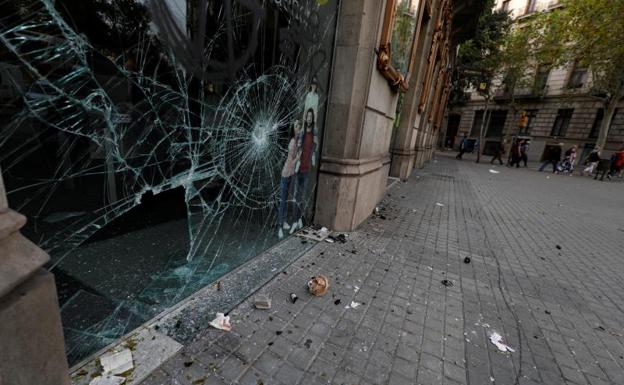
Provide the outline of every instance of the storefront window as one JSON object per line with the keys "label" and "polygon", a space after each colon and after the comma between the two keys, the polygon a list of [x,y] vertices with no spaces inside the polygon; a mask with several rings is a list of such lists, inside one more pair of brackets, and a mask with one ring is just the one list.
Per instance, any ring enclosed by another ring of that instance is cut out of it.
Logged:
{"label": "storefront window", "polygon": [[408,79],[411,68],[411,58],[414,47],[414,43],[419,10],[418,6],[419,2],[415,0],[389,0],[386,4],[381,40],[379,48],[377,51],[378,56],[377,63],[377,67],[390,84],[392,86],[405,92],[408,87]]}
{"label": "storefront window", "polygon": [[391,45],[392,49],[392,64],[398,71],[404,74],[408,73],[412,51],[414,35],[416,26],[416,16],[417,2],[414,0],[397,0],[396,5],[395,16],[392,31]]}
{"label": "storefront window", "polygon": [[0,31],[0,67],[1,91],[0,161],[11,206],[30,218],[24,233],[53,257],[49,269],[56,275],[69,358],[73,363],[107,345],[310,222],[325,112],[337,1],[162,0],[22,0],[3,3],[3,22]]}

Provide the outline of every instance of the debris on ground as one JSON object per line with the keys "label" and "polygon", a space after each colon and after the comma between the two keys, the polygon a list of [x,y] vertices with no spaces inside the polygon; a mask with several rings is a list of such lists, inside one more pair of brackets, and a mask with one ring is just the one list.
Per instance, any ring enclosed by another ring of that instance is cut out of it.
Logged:
{"label": "debris on ground", "polygon": [[322,275],[312,277],[308,282],[307,285],[309,292],[315,296],[322,296],[326,293],[329,286],[329,282],[328,278]]}
{"label": "debris on ground", "polygon": [[290,296],[290,300],[293,304],[298,300],[298,296],[295,293],[291,293]]}
{"label": "debris on ground", "polygon": [[471,261],[470,257],[465,257],[464,259],[464,263],[469,264]]}
{"label": "debris on ground", "polygon": [[608,333],[614,336],[621,337],[623,337],[624,335],[613,331],[608,330],[602,326],[598,325],[599,326],[594,329],[599,330]]}
{"label": "debris on ground", "polygon": [[109,374],[110,375],[101,375],[94,378],[89,382],[89,385],[119,385],[123,384],[126,380],[126,378],[113,375]]}
{"label": "debris on ground", "polygon": [[345,307],[345,309],[353,308],[354,309],[360,306],[361,304],[361,303],[353,301],[350,304]]}
{"label": "debris on ground", "polygon": [[262,310],[266,310],[271,308],[271,300],[267,295],[261,294],[256,296],[254,300],[254,304],[255,308]]}
{"label": "debris on ground", "polygon": [[563,248],[559,245],[556,245],[556,247],[559,251],[560,250]]}
{"label": "debris on ground", "polygon": [[505,352],[514,352],[516,351],[509,346],[508,346],[506,342],[502,336],[498,333],[494,331],[489,336],[491,343],[495,345],[500,351]]}
{"label": "debris on ground", "polygon": [[313,226],[315,227],[308,227],[303,229],[296,233],[296,236],[309,239],[316,241],[322,241],[326,239],[330,233],[329,229],[325,227]]}
{"label": "debris on ground", "polygon": [[308,349],[310,349],[311,345],[313,341],[311,339],[307,339],[304,344],[304,346]]}
{"label": "debris on ground", "polygon": [[110,374],[115,375],[119,374],[124,373],[134,368],[132,353],[130,349],[124,349],[120,351],[107,354],[100,357],[100,363],[103,369],[103,374]]}
{"label": "debris on ground", "polygon": [[220,330],[229,331],[231,330],[230,320],[230,316],[225,316],[224,313],[216,313],[216,318],[210,322],[210,326]]}
{"label": "debris on ground", "polygon": [[336,299],[334,302],[335,305],[339,305],[341,303],[341,299]]}
{"label": "debris on ground", "polygon": [[437,202],[436,201],[436,206],[440,207],[444,207],[445,205],[441,203]]}
{"label": "debris on ground", "polygon": [[489,169],[489,172],[494,174],[498,174],[501,172],[496,170],[490,169]]}
{"label": "debris on ground", "polygon": [[441,281],[442,284],[447,287],[451,287],[453,286],[453,282],[447,279],[445,279]]}
{"label": "debris on ground", "polygon": [[[332,235],[328,236],[326,240],[331,243],[336,242],[342,243],[346,243],[347,240],[347,236],[344,234],[339,234],[335,236]],[[330,240],[332,241],[329,241]]]}

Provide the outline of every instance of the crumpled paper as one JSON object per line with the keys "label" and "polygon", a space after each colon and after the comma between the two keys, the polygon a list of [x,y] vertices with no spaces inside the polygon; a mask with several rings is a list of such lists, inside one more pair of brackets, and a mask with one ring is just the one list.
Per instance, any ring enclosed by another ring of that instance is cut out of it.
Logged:
{"label": "crumpled paper", "polygon": [[231,329],[230,321],[229,323],[230,318],[229,316],[225,316],[224,313],[217,313],[215,319],[210,322],[210,326],[214,327],[214,328],[226,331],[230,331]]}
{"label": "crumpled paper", "polygon": [[505,352],[514,352],[516,351],[506,344],[506,342],[502,336],[498,333],[496,332],[492,332],[489,337],[492,344],[494,344],[500,351]]}

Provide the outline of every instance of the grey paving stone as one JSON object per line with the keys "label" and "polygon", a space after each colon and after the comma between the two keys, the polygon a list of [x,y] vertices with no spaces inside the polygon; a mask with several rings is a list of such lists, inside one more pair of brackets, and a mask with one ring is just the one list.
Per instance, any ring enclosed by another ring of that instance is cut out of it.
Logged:
{"label": "grey paving stone", "polygon": [[[624,264],[620,257],[624,244],[622,234],[621,183],[595,183],[591,179],[542,174],[533,170],[498,168],[499,174],[489,173],[490,165],[442,158],[415,172],[419,177],[395,185],[379,205],[386,220],[372,216],[342,244],[318,243],[262,289],[274,300],[271,311],[253,310],[251,298],[232,310],[234,328],[231,334],[209,329],[144,381],[142,385],[163,385],[174,378],[182,385],[202,376],[230,383],[258,385],[258,379],[267,384],[455,384],[488,385],[494,376],[496,385],[513,384],[522,347],[522,385],[547,384],[624,384],[624,348],[617,334],[624,330]],[[308,296],[302,283],[318,272],[327,275],[331,283],[329,294],[319,298]],[[505,337],[515,352],[503,354],[489,341],[488,334],[495,330]],[[295,305],[287,300],[291,290],[301,298]],[[358,309],[344,309],[353,300],[363,303]],[[441,279],[453,280],[453,287],[443,287]],[[464,256],[471,256],[471,264],[463,263]],[[198,361],[186,368],[187,360]],[[518,327],[523,335],[518,341]]]}

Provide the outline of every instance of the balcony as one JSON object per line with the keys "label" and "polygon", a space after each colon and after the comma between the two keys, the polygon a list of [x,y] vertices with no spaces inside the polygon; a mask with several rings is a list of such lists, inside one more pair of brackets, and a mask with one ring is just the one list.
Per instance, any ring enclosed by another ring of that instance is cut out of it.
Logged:
{"label": "balcony", "polygon": [[[547,85],[541,87],[524,87],[516,89],[513,95],[514,99],[531,100],[536,100],[543,99],[548,93],[549,86]],[[493,99],[501,102],[509,100],[512,98],[511,92],[509,90],[501,89],[495,92]]]}

